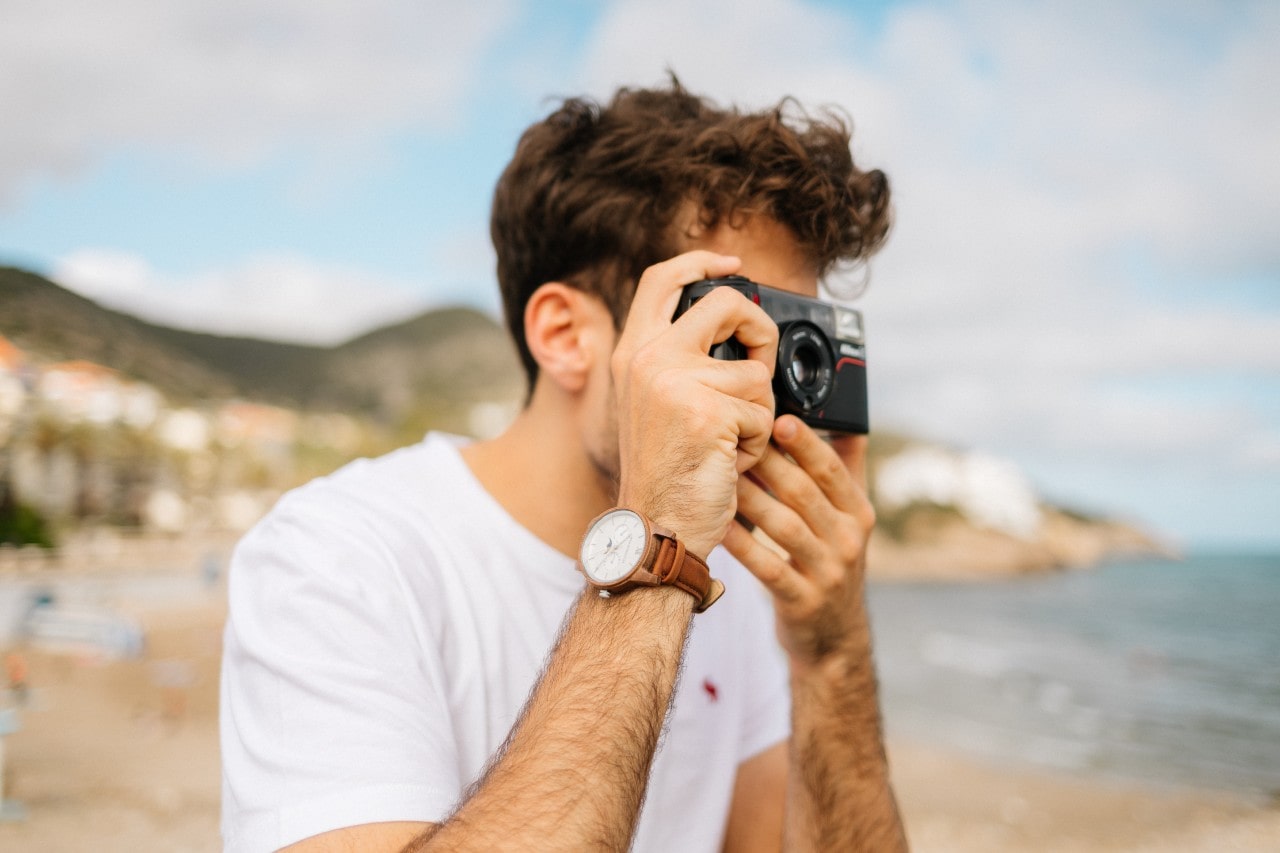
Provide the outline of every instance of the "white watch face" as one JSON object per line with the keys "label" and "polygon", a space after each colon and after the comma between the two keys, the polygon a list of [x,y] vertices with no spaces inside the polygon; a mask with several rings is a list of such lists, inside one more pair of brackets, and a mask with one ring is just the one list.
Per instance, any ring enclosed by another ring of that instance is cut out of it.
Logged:
{"label": "white watch face", "polygon": [[628,510],[615,510],[597,520],[589,530],[584,538],[580,556],[585,571],[594,582],[607,584],[619,580],[631,572],[643,555],[647,546],[645,524],[637,514]]}

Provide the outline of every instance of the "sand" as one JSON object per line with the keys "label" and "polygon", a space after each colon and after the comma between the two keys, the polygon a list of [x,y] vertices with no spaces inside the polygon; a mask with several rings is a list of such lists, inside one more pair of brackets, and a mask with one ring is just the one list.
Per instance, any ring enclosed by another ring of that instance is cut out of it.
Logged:
{"label": "sand", "polygon": [[[6,738],[6,794],[25,805],[25,821],[0,824],[0,851],[210,851],[219,849],[218,820],[220,790],[217,736],[217,687],[223,605],[217,592],[198,604],[135,612],[148,634],[145,659],[111,662],[59,654],[26,651],[30,667],[31,702],[21,714],[22,729]],[[1040,770],[996,766],[966,755],[917,743],[893,742],[889,747],[898,798],[915,851],[1207,851],[1280,851],[1280,810],[1221,793],[1166,790],[1061,776]]]}

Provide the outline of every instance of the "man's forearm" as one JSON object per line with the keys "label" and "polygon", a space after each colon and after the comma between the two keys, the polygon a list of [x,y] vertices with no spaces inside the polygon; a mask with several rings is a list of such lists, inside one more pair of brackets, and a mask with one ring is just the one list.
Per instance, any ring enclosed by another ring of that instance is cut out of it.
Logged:
{"label": "man's forearm", "polygon": [[835,651],[819,664],[792,667],[793,723],[785,837],[787,851],[832,850],[887,851],[907,849],[905,835],[889,781],[869,633],[864,616],[851,648]]}
{"label": "man's forearm", "polygon": [[592,590],[584,593],[565,625],[542,676],[505,744],[457,812],[407,849],[416,850],[545,849],[552,838],[555,849],[627,849],[646,789],[650,766],[673,693],[692,610],[692,597],[677,588],[662,587],[602,600]]}

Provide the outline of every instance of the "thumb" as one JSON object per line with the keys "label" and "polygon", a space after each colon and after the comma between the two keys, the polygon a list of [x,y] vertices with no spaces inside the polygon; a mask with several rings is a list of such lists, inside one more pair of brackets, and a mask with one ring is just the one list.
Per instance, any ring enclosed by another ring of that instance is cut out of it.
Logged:
{"label": "thumb", "polygon": [[830,438],[831,445],[850,472],[856,484],[865,492],[867,488],[867,469],[866,462],[868,439],[867,435],[835,435]]}

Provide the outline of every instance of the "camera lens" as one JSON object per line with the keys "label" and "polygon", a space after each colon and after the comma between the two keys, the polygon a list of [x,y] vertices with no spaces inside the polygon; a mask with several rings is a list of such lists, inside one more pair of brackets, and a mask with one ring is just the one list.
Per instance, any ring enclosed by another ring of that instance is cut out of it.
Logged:
{"label": "camera lens", "polygon": [[791,371],[797,384],[806,389],[812,389],[818,378],[819,365],[817,351],[811,346],[803,344],[792,353],[791,366]]}
{"label": "camera lens", "polygon": [[825,405],[833,387],[834,360],[827,336],[815,325],[806,321],[797,321],[779,325],[778,369],[775,380],[775,390],[781,410],[809,414],[818,410]]}

